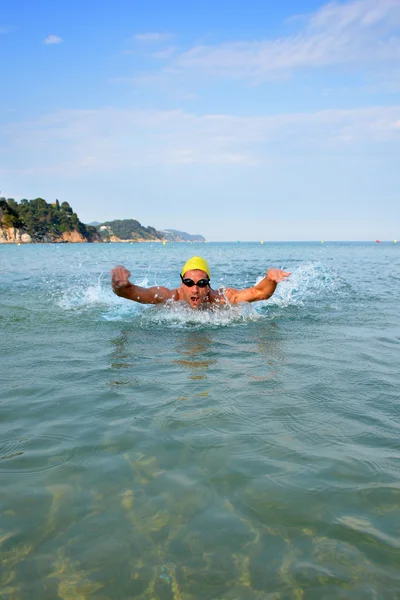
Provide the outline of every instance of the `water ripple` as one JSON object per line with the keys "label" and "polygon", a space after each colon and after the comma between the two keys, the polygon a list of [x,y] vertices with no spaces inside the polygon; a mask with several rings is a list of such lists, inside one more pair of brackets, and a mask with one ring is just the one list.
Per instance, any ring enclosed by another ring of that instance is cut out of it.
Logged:
{"label": "water ripple", "polygon": [[0,472],[2,478],[12,478],[22,476],[32,476],[39,473],[50,471],[69,470],[74,469],[79,465],[83,463],[85,459],[83,454],[79,452],[76,438],[57,434],[33,434],[17,439],[6,439],[0,441]]}

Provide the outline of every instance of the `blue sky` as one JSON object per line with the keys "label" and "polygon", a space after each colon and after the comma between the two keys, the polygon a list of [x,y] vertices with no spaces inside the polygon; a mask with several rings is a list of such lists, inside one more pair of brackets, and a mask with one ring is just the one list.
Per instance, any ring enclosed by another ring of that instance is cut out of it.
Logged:
{"label": "blue sky", "polygon": [[326,3],[312,0],[287,0],[284,5],[268,0],[203,0],[199,3],[153,0],[71,1],[3,0],[0,7],[0,195],[17,199],[38,197],[69,202],[84,222],[133,217],[145,225],[203,234],[208,240],[349,240],[400,239],[400,0],[362,0]]}

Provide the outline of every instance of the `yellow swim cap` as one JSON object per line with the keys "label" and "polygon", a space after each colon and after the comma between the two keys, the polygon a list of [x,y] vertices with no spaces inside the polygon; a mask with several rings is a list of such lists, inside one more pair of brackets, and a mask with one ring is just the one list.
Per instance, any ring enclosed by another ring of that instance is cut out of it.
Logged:
{"label": "yellow swim cap", "polygon": [[207,274],[210,279],[210,272],[207,261],[204,259],[200,257],[196,256],[194,256],[187,261],[184,266],[181,273],[183,277],[187,271],[192,270],[201,270],[207,273]]}

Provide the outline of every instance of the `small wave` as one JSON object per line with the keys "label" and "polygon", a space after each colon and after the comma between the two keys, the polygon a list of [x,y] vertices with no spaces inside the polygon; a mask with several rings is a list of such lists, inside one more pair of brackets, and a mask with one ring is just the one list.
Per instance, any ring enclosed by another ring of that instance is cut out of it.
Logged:
{"label": "small wave", "polygon": [[75,439],[67,436],[52,434],[40,434],[13,440],[8,439],[0,441],[0,471],[2,479],[33,475],[47,471],[72,469],[84,461],[84,457],[78,455]]}
{"label": "small wave", "polygon": [[17,447],[24,441],[21,439],[17,439],[15,440],[4,440],[0,442],[0,461],[8,460],[15,457],[23,454],[23,451]]}
{"label": "small wave", "polygon": [[379,529],[368,519],[366,517],[350,515],[344,515],[337,518],[337,522],[344,528],[353,531],[355,531],[365,536],[367,540],[373,539],[381,542],[395,549],[400,549],[400,542],[398,536],[392,534]]}

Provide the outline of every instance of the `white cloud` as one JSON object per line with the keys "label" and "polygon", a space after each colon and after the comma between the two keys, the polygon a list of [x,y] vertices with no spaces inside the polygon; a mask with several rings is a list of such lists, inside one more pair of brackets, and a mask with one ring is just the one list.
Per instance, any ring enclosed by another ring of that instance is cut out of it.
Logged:
{"label": "white cloud", "polygon": [[397,152],[400,135],[400,106],[346,110],[328,110],[311,113],[299,113],[253,117],[240,117],[229,115],[197,115],[182,111],[144,111],[115,109],[63,111],[48,115],[37,121],[10,125],[0,132],[8,152],[2,159],[4,173],[12,171],[70,174],[102,172],[117,170],[128,171],[141,166],[195,165],[256,166],[299,156],[328,156],[334,154],[342,156],[373,155],[385,149],[390,153]]}
{"label": "white cloud", "polygon": [[49,45],[54,44],[58,44],[62,42],[63,41],[61,37],[52,34],[48,36],[43,40],[43,42],[44,44]]}
{"label": "white cloud", "polygon": [[324,6],[313,15],[310,20],[310,28],[319,29],[327,27],[337,30],[342,30],[354,26],[367,28],[394,18],[398,20],[400,16],[398,12],[400,5],[399,0],[355,0],[357,1],[344,3],[331,2]]}
{"label": "white cloud", "polygon": [[209,76],[232,78],[243,78],[257,82],[273,78],[284,73],[289,73],[296,69],[326,67],[332,65],[355,64],[378,64],[382,61],[397,62],[400,58],[400,0],[358,0],[342,4],[331,2],[298,22],[303,25],[296,35],[258,41],[235,41],[212,45],[198,45],[173,57],[164,73],[172,78],[189,73],[202,73]]}
{"label": "white cloud", "polygon": [[154,58],[164,60],[170,59],[173,55],[177,53],[178,48],[174,46],[170,46],[163,49],[159,51],[153,53],[150,55]]}
{"label": "white cloud", "polygon": [[166,41],[171,39],[171,34],[167,33],[148,32],[150,33],[147,33],[137,34],[134,36],[136,41],[141,42],[152,43],[157,42],[155,43]]}

